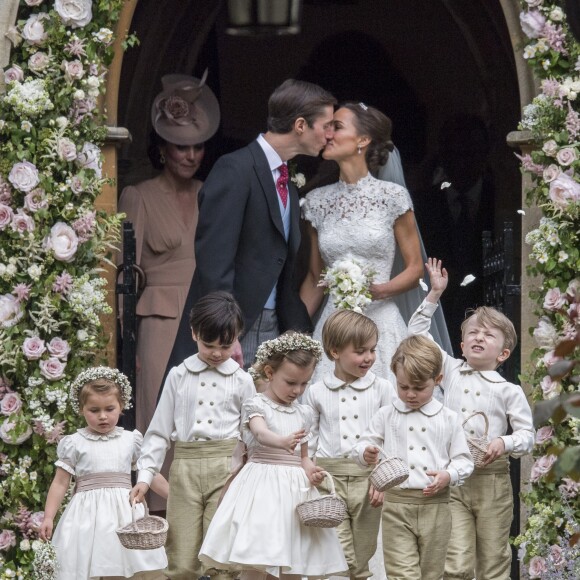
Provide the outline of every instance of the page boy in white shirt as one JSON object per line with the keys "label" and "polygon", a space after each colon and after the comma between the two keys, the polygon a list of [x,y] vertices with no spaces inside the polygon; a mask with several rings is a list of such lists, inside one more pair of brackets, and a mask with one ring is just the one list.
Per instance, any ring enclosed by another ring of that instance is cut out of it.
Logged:
{"label": "page boy in white shirt", "polygon": [[[452,357],[443,352],[443,378],[444,404],[467,419],[474,411],[483,411],[488,418],[490,443],[484,458],[485,467],[477,468],[461,489],[454,489],[451,494],[452,534],[448,549],[444,579],[508,580],[510,575],[511,555],[509,538],[513,509],[512,488],[509,473],[508,455],[519,457],[533,450],[534,434],[531,410],[521,387],[505,380],[495,369],[509,357],[517,342],[515,329],[511,321],[502,313],[492,307],[478,307],[462,324],[462,351],[466,362]],[[426,298],[410,319],[409,334],[429,336],[430,322],[440,297],[447,286],[448,276],[440,261],[430,258],[426,266],[430,276],[431,289]],[[486,424],[480,415],[464,424],[467,437],[482,437]],[[512,429],[512,434],[507,435],[508,419]]]}
{"label": "page boy in white shirt", "polygon": [[[362,471],[350,457],[351,450],[368,426],[373,415],[383,406],[391,403],[395,396],[394,388],[388,380],[378,377],[370,370],[376,359],[376,349],[378,338],[378,328],[372,320],[361,314],[347,310],[338,310],[329,317],[323,326],[322,335],[323,348],[328,358],[334,362],[334,371],[323,376],[322,380],[310,385],[303,397],[303,403],[314,409],[313,436],[309,446],[318,466],[322,467],[332,475],[338,495],[347,503],[347,518],[336,528],[348,564],[351,580],[370,577],[369,561],[376,551],[383,495],[370,486],[368,478],[371,469]],[[324,481],[320,489],[328,489]]]}
{"label": "page boy in white shirt", "polygon": [[175,452],[169,476],[169,495],[167,509],[169,528],[166,549],[169,564],[165,573],[170,579],[188,580],[206,575],[213,579],[231,580],[231,574],[213,569],[206,570],[197,558],[206,532],[215,513],[222,489],[230,475],[231,457],[240,434],[241,408],[244,401],[256,395],[252,378],[231,357],[243,325],[242,313],[233,296],[225,292],[215,292],[202,297],[191,310],[190,319],[192,335],[198,346],[198,353],[185,359],[182,364],[170,370],[162,394],[141,448],[141,456],[137,462],[138,482],[131,492],[131,497],[141,501],[148,490],[154,475],[159,472],[171,441],[176,441]]}
{"label": "page boy in white shirt", "polygon": [[391,369],[396,376],[398,398],[375,414],[368,429],[353,450],[352,455],[360,465],[366,467],[380,462],[379,448],[382,447],[387,457],[400,457],[409,466],[409,478],[398,486],[385,491],[382,516],[383,548],[386,574],[390,580],[416,579],[427,580],[440,580],[444,571],[446,550],[451,532],[451,515],[449,507],[449,486],[460,486],[473,471],[473,463],[458,414],[445,407],[433,397],[435,386],[441,381],[442,355],[438,346],[425,337],[413,336],[403,340],[392,358]]}

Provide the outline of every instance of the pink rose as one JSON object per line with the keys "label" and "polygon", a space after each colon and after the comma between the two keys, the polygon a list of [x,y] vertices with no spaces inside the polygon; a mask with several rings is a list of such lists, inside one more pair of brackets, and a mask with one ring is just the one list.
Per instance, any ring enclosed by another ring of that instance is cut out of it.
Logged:
{"label": "pink rose", "polygon": [[539,38],[542,34],[542,32],[546,23],[546,18],[537,10],[531,10],[524,13],[520,13],[520,22],[523,32],[530,38]]}
{"label": "pink rose", "polygon": [[553,381],[551,377],[547,375],[542,380],[540,384],[542,391],[544,399],[549,399],[557,396],[560,391],[560,385],[557,381]]}
{"label": "pink rose", "polygon": [[532,468],[531,472],[530,481],[535,482],[548,473],[557,459],[556,455],[545,455],[536,460]]}
{"label": "pink rose", "polygon": [[563,173],[550,183],[549,192],[549,196],[557,209],[565,210],[570,202],[576,202],[580,200],[580,184],[566,174]]}
{"label": "pink rose", "polygon": [[570,478],[562,478],[562,484],[558,488],[559,491],[564,498],[568,499],[572,499],[576,497],[580,491],[580,482],[575,481]]}
{"label": "pink rose", "polygon": [[530,559],[529,572],[530,578],[540,578],[547,570],[545,559],[539,556],[535,556]]}
{"label": "pink rose", "polygon": [[558,334],[556,329],[551,323],[549,318],[545,317],[541,317],[538,322],[537,326],[533,332],[533,336],[537,344],[540,348],[550,349],[554,349],[558,338]]}
{"label": "pink rose", "polygon": [[54,8],[61,18],[64,24],[76,28],[83,27],[92,20],[92,0],[55,0]]}
{"label": "pink rose", "polygon": [[548,156],[553,157],[555,156],[558,150],[558,144],[553,140],[549,140],[544,143],[544,144],[542,148],[543,152]]}
{"label": "pink rose", "polygon": [[555,355],[554,350],[547,352],[541,359],[544,364],[547,368],[549,368],[559,361],[563,359],[562,358]]}
{"label": "pink rose", "polygon": [[11,392],[4,395],[0,402],[0,412],[4,415],[10,415],[16,413],[20,411],[22,407],[22,401],[20,397],[17,393]]}
{"label": "pink rose", "polygon": [[72,192],[76,195],[78,195],[84,191],[84,186],[83,179],[78,175],[74,175],[70,180],[69,184]]}
{"label": "pink rose", "polygon": [[24,432],[14,438],[13,432],[17,424],[14,421],[7,418],[0,426],[0,438],[4,443],[12,445],[19,445],[28,439],[32,435],[32,431],[31,427],[27,424]]}
{"label": "pink rose", "polygon": [[4,73],[4,79],[6,84],[15,81],[24,81],[24,74],[22,69],[18,65],[14,65],[7,69]]}
{"label": "pink rose", "polygon": [[47,34],[44,27],[43,20],[50,18],[46,12],[41,12],[39,13],[35,13],[30,16],[26,22],[22,30],[22,36],[27,43],[31,45],[42,45],[47,38]]}
{"label": "pink rose", "polygon": [[578,160],[578,155],[575,148],[567,147],[559,150],[556,156],[557,161],[563,166],[570,166],[574,161]]}
{"label": "pink rose", "polygon": [[177,96],[172,96],[165,99],[159,104],[159,108],[164,112],[168,120],[178,125],[191,124],[191,119],[189,114],[190,110],[189,105],[185,100]]}
{"label": "pink rose", "polygon": [[5,229],[8,225],[12,223],[13,215],[13,210],[8,206],[4,204],[0,203],[0,230]]}
{"label": "pink rose", "polygon": [[51,229],[51,233],[45,240],[45,246],[47,250],[52,250],[57,260],[65,262],[70,262],[74,260],[78,247],[78,238],[73,228],[62,222],[57,222]]}
{"label": "pink rose", "polygon": [[570,282],[566,290],[566,294],[570,301],[575,302],[580,300],[580,278],[576,278]]}
{"label": "pink rose", "polygon": [[7,328],[14,326],[23,317],[24,313],[16,296],[9,294],[4,295],[0,295],[0,327]]}
{"label": "pink rose", "polygon": [[542,445],[547,441],[551,439],[554,434],[554,430],[552,426],[543,426],[536,432],[536,436],[535,441],[537,445]]}
{"label": "pink rose", "polygon": [[12,530],[4,529],[0,533],[0,551],[6,551],[10,548],[16,546],[16,534]]}
{"label": "pink rose", "polygon": [[54,337],[48,345],[48,350],[50,354],[62,360],[66,360],[71,349],[68,341],[58,337]]}
{"label": "pink rose", "polygon": [[25,339],[22,346],[22,350],[25,356],[29,360],[36,360],[40,359],[46,350],[45,342],[37,336],[33,336]]}
{"label": "pink rose", "polygon": [[28,65],[31,71],[38,73],[44,71],[48,67],[50,60],[49,56],[45,52],[39,51],[30,56],[28,61]]}
{"label": "pink rose", "polygon": [[16,189],[25,192],[31,192],[39,183],[39,174],[35,165],[27,161],[15,163],[9,174],[8,179]]}
{"label": "pink rose", "polygon": [[567,303],[566,294],[564,294],[557,288],[551,288],[546,294],[543,304],[544,309],[555,312],[561,310]]}
{"label": "pink rose", "polygon": [[66,363],[62,362],[56,357],[51,357],[47,360],[41,360],[39,364],[41,374],[50,381],[54,381],[58,380],[63,377],[66,366]]}
{"label": "pink rose", "polygon": [[44,519],[44,511],[39,511],[31,514],[28,520],[28,526],[32,531],[36,532],[39,530],[42,523]]}
{"label": "pink rose", "polygon": [[24,196],[24,208],[32,212],[35,212],[39,210],[48,208],[48,200],[45,194],[45,191],[41,188],[36,188]]}
{"label": "pink rose", "polygon": [[63,61],[61,67],[64,72],[64,75],[67,82],[71,83],[75,80],[79,80],[83,77],[85,73],[84,69],[80,60],[75,60],[73,61]]}
{"label": "pink rose", "polygon": [[57,140],[57,150],[58,156],[62,161],[71,162],[76,160],[77,156],[76,145],[69,139],[64,137]]}
{"label": "pink rose", "polygon": [[566,563],[566,561],[563,556],[563,552],[559,545],[552,545],[550,548],[550,557],[556,569],[562,568]]}
{"label": "pink rose", "polygon": [[23,208],[19,208],[14,216],[11,225],[13,230],[21,235],[35,230],[35,224],[33,218],[24,212]]}
{"label": "pink rose", "polygon": [[560,175],[561,171],[559,167],[555,164],[551,164],[543,170],[543,179],[548,183],[552,182],[556,178]]}

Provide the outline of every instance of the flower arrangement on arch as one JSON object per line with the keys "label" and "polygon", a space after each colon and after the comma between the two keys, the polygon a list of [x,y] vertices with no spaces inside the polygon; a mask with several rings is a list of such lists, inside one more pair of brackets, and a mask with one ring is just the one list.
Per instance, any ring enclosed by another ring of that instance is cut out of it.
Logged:
{"label": "flower arrangement on arch", "polygon": [[119,237],[121,216],[95,210],[95,200],[108,180],[102,173],[102,147],[106,131],[98,100],[104,91],[107,68],[113,57],[113,31],[125,0],[22,0],[15,23],[6,34],[12,45],[10,64],[3,70],[5,89],[0,96],[0,564],[0,578],[37,578],[36,569],[48,574],[52,555],[37,539],[45,496],[53,476],[56,445],[63,435],[75,430],[79,419],[69,400],[69,386],[79,372],[99,359],[106,341],[100,317],[110,312],[102,264],[111,258]]}
{"label": "flower arrangement on arch", "polygon": [[[540,93],[523,110],[520,129],[530,131],[537,145],[531,153],[520,156],[523,172],[530,174],[532,186],[527,193],[528,202],[539,206],[544,214],[537,227],[525,236],[530,249],[530,265],[527,273],[538,278],[537,288],[529,295],[537,306],[538,322],[531,332],[538,347],[532,352],[531,369],[525,379],[532,385],[532,399],[537,403],[558,404],[579,391],[572,368],[579,357],[580,263],[580,45],[569,31],[562,2],[554,0],[522,0],[521,26],[528,39],[523,54],[541,82]],[[569,458],[580,451],[580,418],[565,412],[558,417],[548,413],[542,420],[537,433],[529,488],[522,495],[529,513],[521,533],[514,541],[531,578],[552,579],[571,579],[580,577],[580,484],[569,473],[574,464]]]}
{"label": "flower arrangement on arch", "polygon": [[359,313],[363,313],[364,309],[372,300],[369,288],[375,273],[372,269],[362,263],[349,254],[343,259],[337,261],[329,267],[325,269],[321,276],[318,286],[324,288],[325,293],[329,295],[336,308],[352,310]]}

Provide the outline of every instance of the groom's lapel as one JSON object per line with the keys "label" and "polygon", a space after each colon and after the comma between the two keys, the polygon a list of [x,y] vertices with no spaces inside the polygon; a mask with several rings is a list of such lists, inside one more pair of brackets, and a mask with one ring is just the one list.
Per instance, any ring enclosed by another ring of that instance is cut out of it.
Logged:
{"label": "groom's lapel", "polygon": [[258,143],[255,141],[250,144],[250,149],[255,161],[255,170],[268,205],[270,215],[276,227],[284,238],[284,228],[278,200],[278,195],[266,157],[262,149]]}

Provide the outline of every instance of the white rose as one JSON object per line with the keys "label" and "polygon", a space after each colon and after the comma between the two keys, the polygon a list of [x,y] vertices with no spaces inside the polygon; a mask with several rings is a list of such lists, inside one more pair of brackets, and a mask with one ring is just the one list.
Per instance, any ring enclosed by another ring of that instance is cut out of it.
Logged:
{"label": "white rose", "polygon": [[567,147],[559,150],[556,156],[557,161],[563,166],[568,166],[578,159],[578,157],[576,149],[571,147]]}
{"label": "white rose", "polygon": [[15,81],[24,81],[24,74],[22,69],[18,65],[14,65],[7,69],[4,73],[4,79],[6,84]]}
{"label": "white rose", "polygon": [[97,76],[89,76],[87,79],[86,84],[88,88],[88,95],[92,97],[98,97],[99,94],[100,80]]}
{"label": "white rose", "polygon": [[19,32],[16,26],[10,25],[5,35],[7,39],[11,42],[14,47],[17,47],[22,41],[22,37]]}
{"label": "white rose", "polygon": [[99,41],[105,44],[109,44],[112,40],[113,36],[113,31],[107,28],[101,28],[97,33],[93,33],[93,36]]}
{"label": "white rose", "polygon": [[[21,541],[19,545],[21,551],[28,551],[31,549],[31,545],[30,540],[26,539],[25,539]],[[32,0],[28,0],[26,1],[30,1]]]}
{"label": "white rose", "polygon": [[541,317],[536,328],[533,330],[533,336],[537,344],[540,348],[553,349],[558,338],[558,334],[556,329],[551,323],[549,318],[545,317]]}
{"label": "white rose", "polygon": [[77,158],[77,164],[84,169],[90,169],[94,170],[98,178],[100,179],[102,175],[101,164],[101,152],[98,146],[90,142],[86,142],[83,147]]}
{"label": "white rose", "polygon": [[523,31],[529,38],[539,38],[542,34],[546,21],[545,17],[537,10],[531,10],[528,12],[524,12],[520,13],[520,24]]}
{"label": "white rose", "polygon": [[25,0],[25,3],[29,6],[37,6],[41,4],[44,0]]}
{"label": "white rose", "polygon": [[76,335],[79,342],[85,342],[89,337],[87,331],[80,329],[82,330],[78,330]]}
{"label": "white rose", "polygon": [[28,63],[29,68],[34,72],[41,72],[47,68],[50,61],[49,57],[46,53],[39,51],[30,56]]}
{"label": "white rose", "polygon": [[45,241],[45,245],[47,249],[52,250],[57,260],[65,262],[70,262],[74,260],[78,247],[78,238],[73,228],[62,222],[57,222],[52,228],[49,236]]}
{"label": "white rose", "polygon": [[526,3],[531,7],[537,7],[543,4],[543,0],[525,0]]}
{"label": "white rose", "polygon": [[75,80],[79,80],[83,77],[85,72],[81,60],[75,60],[73,61],[62,61],[61,68],[64,72],[65,79],[70,83]]}
{"label": "white rose", "polygon": [[558,147],[557,143],[553,140],[549,140],[544,143],[542,149],[547,156],[554,157],[558,151]]}
{"label": "white rose", "polygon": [[61,129],[63,129],[67,127],[69,123],[69,121],[66,117],[60,116],[55,121],[57,126]]}
{"label": "white rose", "polygon": [[37,281],[40,277],[42,273],[42,267],[36,264],[32,264],[34,265],[29,266],[27,270],[27,272],[31,279],[35,281]]}
{"label": "white rose", "polygon": [[69,139],[64,137],[57,140],[57,150],[58,156],[62,161],[71,162],[76,160],[77,156],[76,145]]}
{"label": "white rose", "polygon": [[73,98],[76,100],[81,100],[85,98],[85,92],[81,89],[77,89],[73,94]]}
{"label": "white rose", "polygon": [[561,22],[564,18],[564,14],[563,10],[559,7],[556,7],[551,10],[549,17],[552,21],[559,22]]}
{"label": "white rose", "polygon": [[28,121],[22,121],[21,125],[21,129],[26,132],[30,132],[32,129],[32,124]]}
{"label": "white rose", "polygon": [[69,25],[73,28],[83,27],[92,20],[92,0],[55,0],[54,8],[61,18],[65,25]]}
{"label": "white rose", "polygon": [[4,328],[8,328],[13,326],[23,317],[24,313],[16,296],[9,294],[0,295],[0,326]]}
{"label": "white rose", "polygon": [[12,185],[17,189],[24,192],[29,192],[37,186],[39,182],[39,174],[37,168],[31,163],[27,161],[15,163],[11,170],[8,178]]}
{"label": "white rose", "polygon": [[22,30],[22,36],[28,44],[35,45],[42,45],[47,38],[47,34],[44,27],[43,20],[50,18],[46,12],[39,12],[31,15],[26,22]]}

